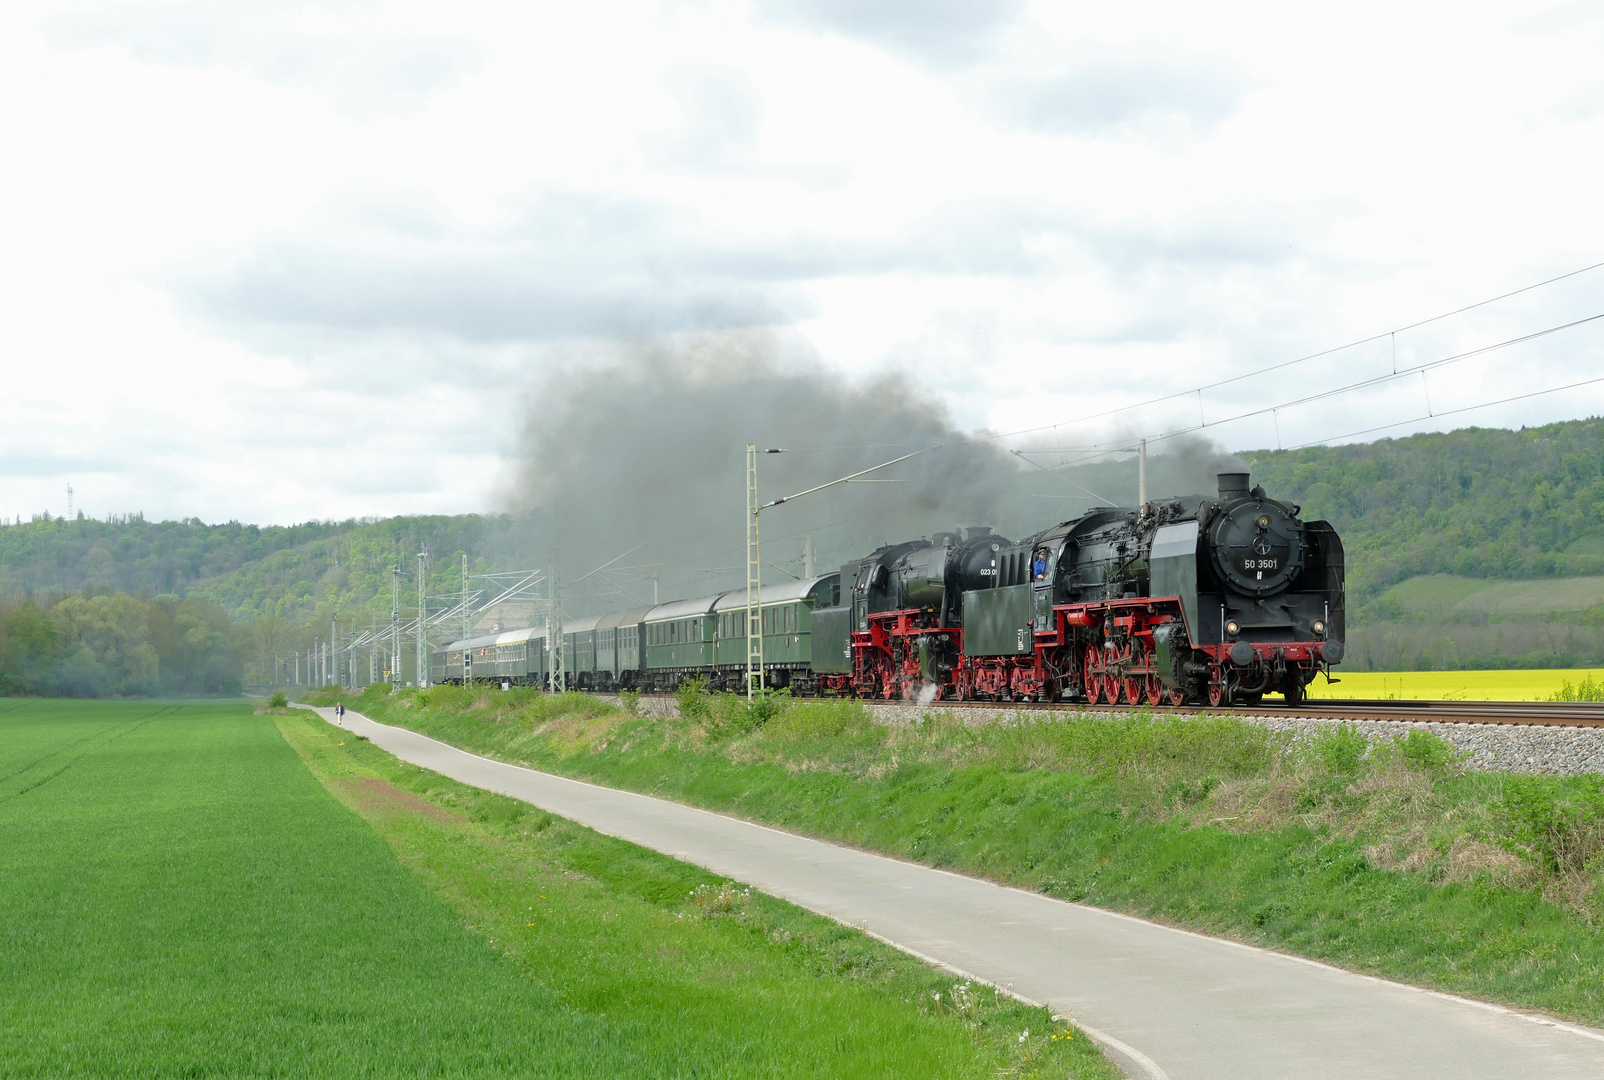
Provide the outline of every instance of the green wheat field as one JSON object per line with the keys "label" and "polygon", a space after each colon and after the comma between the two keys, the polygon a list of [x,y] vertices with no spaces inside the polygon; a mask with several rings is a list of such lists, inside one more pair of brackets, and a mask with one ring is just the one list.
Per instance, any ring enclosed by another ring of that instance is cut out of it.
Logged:
{"label": "green wheat field", "polygon": [[1117,1076],[1078,1032],[978,986],[966,989],[964,1015],[952,1014],[954,980],[853,931],[707,876],[696,869],[409,766],[304,713],[265,717],[242,705],[0,700],[0,972],[0,1077],[464,1077]]}

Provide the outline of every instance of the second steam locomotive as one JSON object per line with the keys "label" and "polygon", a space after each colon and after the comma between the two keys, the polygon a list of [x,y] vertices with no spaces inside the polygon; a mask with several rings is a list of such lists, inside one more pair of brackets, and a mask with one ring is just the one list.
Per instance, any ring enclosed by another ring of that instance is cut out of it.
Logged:
{"label": "second steam locomotive", "polygon": [[[1269,691],[1295,706],[1317,674],[1342,660],[1344,649],[1344,552],[1336,531],[1325,521],[1303,521],[1299,506],[1270,498],[1242,472],[1220,473],[1216,494],[1157,500],[1135,508],[1101,508],[1014,542],[982,526],[881,548],[832,574],[763,591],[765,682],[802,692],[905,699],[1080,700],[1092,703],[1255,704]],[[744,591],[571,621],[563,629],[565,678],[577,689],[667,689],[695,676],[719,688],[738,689],[747,670]],[[545,677],[545,629],[536,628],[454,643],[435,652],[435,681],[487,678],[537,682]]]}

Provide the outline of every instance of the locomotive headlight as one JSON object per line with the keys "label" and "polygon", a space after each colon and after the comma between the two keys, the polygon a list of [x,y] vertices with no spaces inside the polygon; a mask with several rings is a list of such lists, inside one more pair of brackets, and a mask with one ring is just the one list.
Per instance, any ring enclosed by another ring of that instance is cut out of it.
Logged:
{"label": "locomotive headlight", "polygon": [[1270,518],[1266,515],[1262,515],[1258,517],[1256,524],[1261,529],[1267,529],[1270,524]]}
{"label": "locomotive headlight", "polygon": [[1326,626],[1323,620],[1316,619],[1311,625],[1311,629],[1316,636],[1324,636],[1326,630]]}
{"label": "locomotive headlight", "polygon": [[1225,628],[1228,636],[1235,638],[1241,629],[1238,621],[1232,620],[1227,622]]}

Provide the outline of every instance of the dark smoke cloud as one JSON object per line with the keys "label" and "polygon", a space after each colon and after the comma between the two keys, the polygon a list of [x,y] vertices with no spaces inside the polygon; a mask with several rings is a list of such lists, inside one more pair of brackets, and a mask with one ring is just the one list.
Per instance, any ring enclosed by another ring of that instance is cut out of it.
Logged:
{"label": "dark smoke cloud", "polygon": [[[1094,504],[1132,506],[1137,502],[1138,462],[1134,449],[1115,452],[1102,451],[1100,456],[1088,458],[1096,449],[1058,451],[1040,441],[1025,446],[1028,458],[1044,468],[1032,471],[1040,490],[1063,495],[1066,520]],[[1191,495],[1209,495],[1217,490],[1217,473],[1231,471],[1251,471],[1248,463],[1201,433],[1189,433],[1166,439],[1151,439],[1148,446],[1148,498],[1152,500]],[[1134,448],[1140,435],[1134,431],[1114,433],[1099,439],[1098,447],[1122,446]],[[1014,519],[1018,514],[1004,514],[1005,520]],[[1025,525],[1026,531],[1042,527]]]}
{"label": "dark smoke cloud", "polygon": [[[651,602],[655,574],[661,601],[741,588],[744,581],[745,445],[787,448],[788,453],[758,455],[760,499],[765,503],[938,443],[940,447],[865,478],[889,482],[845,484],[762,512],[764,583],[776,584],[800,574],[804,537],[812,535],[818,572],[826,572],[881,545],[981,523],[1015,539],[1078,516],[1094,505],[1135,505],[1136,460],[1128,454],[1066,469],[1033,469],[991,439],[955,429],[944,406],[903,373],[855,383],[832,371],[810,352],[786,348],[770,335],[748,334],[639,345],[630,350],[577,355],[533,390],[506,501],[510,514],[495,557],[503,566],[557,566],[565,584],[564,607],[573,616]],[[1153,497],[1214,492],[1216,472],[1246,466],[1206,438],[1188,435],[1154,444],[1149,460],[1149,495]],[[620,554],[625,556],[608,572],[577,580]],[[1032,454],[1043,466],[1056,464],[1046,455]]]}
{"label": "dark smoke cloud", "polygon": [[[533,395],[509,502],[516,518],[527,522],[526,555],[544,564],[554,547],[564,578],[570,580],[638,544],[645,545],[618,565],[638,568],[617,581],[649,601],[651,573],[659,574],[662,599],[739,587],[744,580],[745,445],[788,448],[789,453],[759,456],[759,489],[763,502],[789,495],[925,447],[940,447],[871,476],[880,483],[850,483],[766,510],[762,516],[764,561],[798,574],[804,534],[813,534],[821,571],[874,546],[994,519],[1000,501],[1019,475],[1017,462],[990,442],[972,442],[953,427],[943,406],[900,375],[855,384],[828,370],[813,355],[786,355],[772,338],[727,336],[678,346],[652,345],[604,358],[586,357],[545,381]],[[592,609],[605,608],[604,581],[585,591]],[[770,565],[765,581],[786,581],[785,572]]]}

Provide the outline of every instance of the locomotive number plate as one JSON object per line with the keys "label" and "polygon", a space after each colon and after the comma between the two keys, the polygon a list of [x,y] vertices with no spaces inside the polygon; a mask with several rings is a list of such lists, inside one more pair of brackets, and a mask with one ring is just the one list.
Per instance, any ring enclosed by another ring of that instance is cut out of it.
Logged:
{"label": "locomotive number plate", "polygon": [[1242,561],[1242,569],[1246,571],[1273,571],[1279,569],[1279,560],[1272,558],[1247,558]]}

